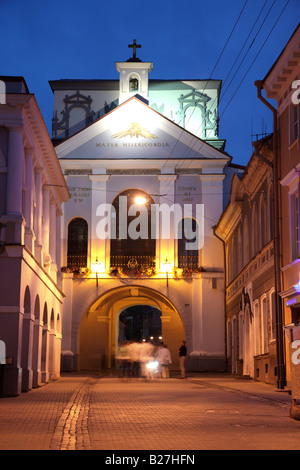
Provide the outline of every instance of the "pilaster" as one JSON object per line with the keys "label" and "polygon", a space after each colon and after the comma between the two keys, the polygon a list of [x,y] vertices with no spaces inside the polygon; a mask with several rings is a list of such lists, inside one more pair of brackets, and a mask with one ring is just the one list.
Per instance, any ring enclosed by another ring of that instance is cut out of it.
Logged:
{"label": "pilaster", "polygon": [[[158,265],[162,271],[164,271],[163,264],[167,257],[169,263],[174,267],[175,261],[174,225],[175,221],[174,207],[172,208],[175,202],[175,182],[178,176],[174,175],[161,175],[157,177],[160,184],[160,207],[168,205],[171,210],[165,212],[160,210],[160,214],[156,214],[159,225],[159,236],[157,242],[157,258]],[[167,212],[169,216],[168,220],[166,219]]]}
{"label": "pilaster", "polygon": [[33,179],[33,150],[26,148],[25,151],[26,178],[25,204],[24,215],[26,224],[25,229],[25,244],[30,251],[34,254],[34,245],[35,237],[33,223],[33,207],[34,203],[33,196],[33,186],[34,188]]}
{"label": "pilaster", "polygon": [[92,218],[91,233],[90,237],[91,241],[91,263],[95,262],[97,257],[99,262],[105,263],[105,269],[108,269],[110,262],[110,239],[100,239],[97,233],[97,225],[100,219],[96,216],[98,207],[103,204],[106,204],[106,193],[107,183],[109,179],[109,175],[90,175],[89,177],[92,183]]}

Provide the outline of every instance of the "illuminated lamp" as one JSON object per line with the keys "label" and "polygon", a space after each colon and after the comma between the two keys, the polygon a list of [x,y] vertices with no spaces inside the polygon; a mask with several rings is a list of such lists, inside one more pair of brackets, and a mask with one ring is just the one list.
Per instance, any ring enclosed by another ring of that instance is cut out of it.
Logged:
{"label": "illuminated lamp", "polygon": [[91,263],[91,267],[92,273],[96,275],[96,285],[98,288],[98,274],[105,271],[104,263],[98,261],[98,257],[97,256],[95,262],[93,262]]}
{"label": "illuminated lamp", "polygon": [[167,282],[167,288],[168,286],[168,276],[169,272],[173,271],[172,270],[172,266],[173,267],[171,263],[168,260],[167,256],[166,255],[165,261],[162,263],[164,267],[164,272],[166,272]]}
{"label": "illuminated lamp", "polygon": [[135,204],[141,205],[145,205],[147,203],[147,199],[145,197],[141,196],[136,196],[134,199]]}

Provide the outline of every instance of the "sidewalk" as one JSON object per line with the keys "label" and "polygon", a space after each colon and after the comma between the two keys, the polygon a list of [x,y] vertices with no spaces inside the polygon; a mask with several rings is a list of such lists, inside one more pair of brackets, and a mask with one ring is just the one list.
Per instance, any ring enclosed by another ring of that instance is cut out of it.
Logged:
{"label": "sidewalk", "polygon": [[255,396],[267,400],[280,403],[279,404],[288,406],[292,406],[292,398],[288,391],[289,390],[277,390],[276,386],[263,383],[252,379],[236,377],[228,373],[190,373],[186,375],[188,381],[208,386],[212,388],[216,388]]}

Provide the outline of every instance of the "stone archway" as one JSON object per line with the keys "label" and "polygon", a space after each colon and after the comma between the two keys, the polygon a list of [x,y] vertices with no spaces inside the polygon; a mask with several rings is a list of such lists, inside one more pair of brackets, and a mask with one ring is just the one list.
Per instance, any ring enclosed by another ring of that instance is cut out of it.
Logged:
{"label": "stone archway", "polygon": [[114,367],[114,357],[118,347],[119,325],[119,317],[121,312],[126,308],[139,305],[147,305],[161,310],[162,333],[163,341],[168,344],[172,357],[172,370],[179,370],[179,364],[178,351],[181,341],[185,339],[185,332],[182,320],[175,306],[161,293],[151,288],[139,286],[127,286],[113,289],[105,293],[96,300],[90,307],[83,316],[79,330],[78,341],[79,370],[99,370],[105,368],[110,369]]}

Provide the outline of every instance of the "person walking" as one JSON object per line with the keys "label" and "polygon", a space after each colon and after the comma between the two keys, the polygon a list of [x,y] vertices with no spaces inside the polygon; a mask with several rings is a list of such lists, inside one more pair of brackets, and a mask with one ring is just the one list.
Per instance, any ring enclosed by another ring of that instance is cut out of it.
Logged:
{"label": "person walking", "polygon": [[169,365],[172,363],[171,354],[166,344],[164,344],[162,348],[158,350],[157,357],[157,359],[160,365],[161,373],[161,377],[164,378],[169,378],[170,374],[169,373]]}
{"label": "person walking", "polygon": [[118,355],[117,358],[119,362],[119,366],[121,371],[121,377],[125,380],[129,377],[130,373],[131,361],[129,347],[129,341],[124,341],[119,347]]}
{"label": "person walking", "polygon": [[179,349],[179,359],[180,363],[181,379],[186,378],[185,365],[186,358],[187,354],[186,342],[184,341],[183,340]]}

